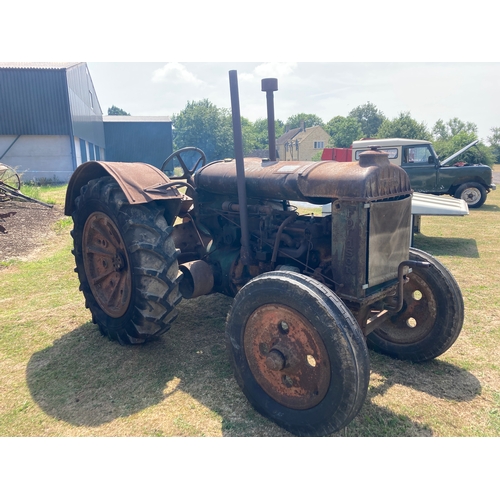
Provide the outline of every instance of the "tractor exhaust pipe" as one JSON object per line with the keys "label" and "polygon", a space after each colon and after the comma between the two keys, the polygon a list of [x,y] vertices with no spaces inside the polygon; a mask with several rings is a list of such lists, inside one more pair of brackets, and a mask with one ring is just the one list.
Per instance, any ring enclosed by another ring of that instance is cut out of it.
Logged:
{"label": "tractor exhaust pipe", "polygon": [[261,80],[261,90],[266,92],[267,106],[268,135],[269,149],[269,159],[272,161],[276,161],[276,149],[275,126],[274,101],[273,92],[278,90],[278,80],[275,78],[267,78]]}
{"label": "tractor exhaust pipe", "polygon": [[246,189],[243,148],[240,110],[237,74],[237,70],[230,70],[229,75],[231,100],[234,148],[237,178],[237,188],[240,211],[241,241],[241,261],[243,265],[247,265],[251,263],[250,246],[250,241]]}

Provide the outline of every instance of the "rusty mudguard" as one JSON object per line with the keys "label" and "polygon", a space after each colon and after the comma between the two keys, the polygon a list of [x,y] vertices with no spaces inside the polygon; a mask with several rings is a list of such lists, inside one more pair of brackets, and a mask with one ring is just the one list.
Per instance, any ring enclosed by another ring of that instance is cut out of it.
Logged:
{"label": "rusty mudguard", "polygon": [[75,199],[80,193],[81,188],[91,180],[108,175],[115,179],[125,195],[130,204],[142,204],[154,201],[162,201],[171,200],[180,204],[183,195],[173,186],[168,186],[170,179],[160,169],[145,163],[134,163],[90,161],[80,165],[73,174],[68,185],[65,204],[65,215],[72,215]]}

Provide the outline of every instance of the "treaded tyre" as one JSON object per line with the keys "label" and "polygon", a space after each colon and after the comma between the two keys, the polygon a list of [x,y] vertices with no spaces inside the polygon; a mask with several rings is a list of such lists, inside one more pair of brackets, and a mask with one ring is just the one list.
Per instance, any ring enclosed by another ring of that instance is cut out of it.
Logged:
{"label": "treaded tyre", "polygon": [[72,215],[74,223],[73,236],[76,268],[86,303],[102,334],[123,344],[136,344],[157,338],[167,330],[177,314],[175,307],[181,299],[178,284],[182,275],[178,269],[177,252],[171,236],[172,229],[165,220],[161,206],[155,202],[144,205],[130,205],[115,180],[110,177],[103,177],[91,181],[81,189],[80,195],[75,200],[75,210]]}
{"label": "treaded tyre", "polygon": [[486,189],[482,185],[478,183],[471,182],[469,183],[463,184],[457,188],[454,196],[459,199],[463,199],[467,203],[469,208],[478,208],[482,206],[486,201],[487,195]]}
{"label": "treaded tyre", "polygon": [[236,379],[246,397],[256,410],[292,433],[301,436],[325,436],[342,429],[357,415],[365,400],[369,381],[369,359],[364,337],[355,319],[341,300],[324,285],[308,277],[290,271],[275,271],[260,275],[249,282],[236,295],[226,323],[226,337]]}
{"label": "treaded tyre", "polygon": [[379,328],[370,333],[367,338],[367,346],[376,351],[397,358],[417,362],[421,362],[433,359],[442,354],[450,348],[458,337],[462,328],[464,317],[464,305],[460,288],[451,274],[439,261],[429,254],[418,249],[410,248],[410,260],[427,261],[432,265],[428,268],[413,268],[413,272],[408,275],[410,281],[405,284],[403,290],[404,296],[402,310],[390,318]]}

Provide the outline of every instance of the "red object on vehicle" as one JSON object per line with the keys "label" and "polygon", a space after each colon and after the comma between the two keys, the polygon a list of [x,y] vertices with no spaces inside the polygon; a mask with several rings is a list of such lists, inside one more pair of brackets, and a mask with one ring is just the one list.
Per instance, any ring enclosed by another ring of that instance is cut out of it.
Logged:
{"label": "red object on vehicle", "polygon": [[352,148],[324,148],[321,158],[321,160],[329,160],[341,162],[348,162],[352,161]]}

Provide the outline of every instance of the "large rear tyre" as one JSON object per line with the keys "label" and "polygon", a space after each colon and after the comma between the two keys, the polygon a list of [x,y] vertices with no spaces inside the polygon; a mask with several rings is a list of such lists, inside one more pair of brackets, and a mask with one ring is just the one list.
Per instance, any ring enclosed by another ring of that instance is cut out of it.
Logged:
{"label": "large rear tyre", "polygon": [[312,279],[294,272],[274,271],[258,276],[243,287],[236,296],[228,316],[226,327],[226,337],[236,379],[245,395],[257,411],[294,434],[305,436],[325,436],[342,429],[357,415],[365,400],[369,381],[369,358],[363,335],[355,319],[340,299],[324,285]]}
{"label": "large rear tyre", "polygon": [[426,252],[410,248],[410,260],[426,261],[432,264],[427,268],[413,268],[413,272],[408,275],[410,281],[404,285],[403,292],[404,293],[402,310],[390,318],[379,328],[370,333],[367,338],[367,346],[376,351],[396,358],[418,362],[423,362],[437,357],[449,349],[459,336],[464,321],[464,305],[460,288],[451,274],[439,261]]}
{"label": "large rear tyre", "polygon": [[178,269],[177,252],[171,236],[172,229],[165,220],[161,206],[155,202],[144,205],[130,205],[115,180],[110,177],[103,177],[91,181],[82,187],[80,196],[76,198],[73,215],[74,227],[72,232],[76,268],[86,303],[102,334],[123,344],[137,344],[156,338],[168,330],[176,315],[175,306],[181,299],[178,287],[181,274]]}

